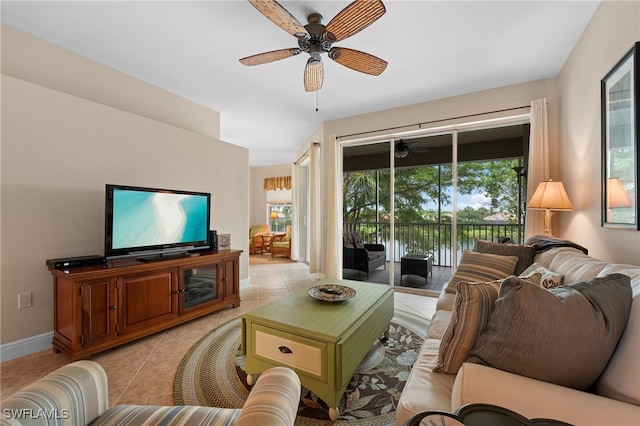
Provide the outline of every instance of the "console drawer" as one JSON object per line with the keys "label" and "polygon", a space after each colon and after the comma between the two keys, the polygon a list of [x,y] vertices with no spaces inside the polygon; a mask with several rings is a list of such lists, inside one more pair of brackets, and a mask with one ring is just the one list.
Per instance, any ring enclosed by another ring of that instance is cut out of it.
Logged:
{"label": "console drawer", "polygon": [[323,366],[326,365],[326,359],[327,347],[326,343],[286,333],[281,331],[255,325],[254,332],[254,342],[255,356],[272,361],[276,362],[280,365],[288,366],[308,373],[320,377],[324,376]]}

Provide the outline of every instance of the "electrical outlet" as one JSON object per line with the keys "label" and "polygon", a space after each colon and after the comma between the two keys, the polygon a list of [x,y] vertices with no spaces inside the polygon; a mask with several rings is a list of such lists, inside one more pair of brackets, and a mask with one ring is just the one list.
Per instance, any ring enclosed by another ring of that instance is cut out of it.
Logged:
{"label": "electrical outlet", "polygon": [[20,309],[27,308],[32,306],[32,292],[27,292],[23,293],[18,294],[18,308]]}

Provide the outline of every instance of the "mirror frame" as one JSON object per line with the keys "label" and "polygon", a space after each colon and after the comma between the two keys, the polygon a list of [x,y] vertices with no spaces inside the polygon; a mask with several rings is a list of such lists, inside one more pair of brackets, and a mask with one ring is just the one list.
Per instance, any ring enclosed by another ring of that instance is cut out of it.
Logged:
{"label": "mirror frame", "polygon": [[638,86],[640,82],[640,42],[636,42],[634,46],[613,68],[601,81],[601,137],[602,185],[601,189],[602,225],[604,227],[640,230],[640,209],[638,185],[640,178],[639,166],[640,162],[640,154],[638,150],[638,127],[640,120],[640,100],[638,96]]}

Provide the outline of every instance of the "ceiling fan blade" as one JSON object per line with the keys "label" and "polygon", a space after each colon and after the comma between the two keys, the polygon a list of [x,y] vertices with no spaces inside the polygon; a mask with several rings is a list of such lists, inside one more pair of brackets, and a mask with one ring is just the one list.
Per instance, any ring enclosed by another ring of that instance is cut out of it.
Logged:
{"label": "ceiling fan blade", "polygon": [[326,31],[333,34],[336,40],[339,41],[351,36],[362,30],[380,18],[386,11],[384,4],[379,0],[356,0],[349,5],[333,18],[326,27]]}
{"label": "ceiling fan blade", "polygon": [[263,64],[287,58],[293,56],[298,55],[302,51],[298,48],[290,48],[288,49],[283,49],[267,52],[262,53],[250,56],[240,59],[241,63],[247,66],[251,66]]}
{"label": "ceiling fan blade", "polygon": [[332,47],[329,53],[329,57],[340,64],[349,68],[363,73],[378,76],[386,69],[387,62],[379,58],[364,52],[352,49],[337,47]]}
{"label": "ceiling fan blade", "polygon": [[308,38],[309,34],[306,30],[294,16],[278,3],[274,0],[248,0],[252,5],[266,17],[274,23],[292,35],[299,38]]}
{"label": "ceiling fan blade", "polygon": [[320,58],[310,57],[307,62],[304,73],[304,86],[306,91],[309,92],[320,90],[322,87],[324,75],[323,64]]}

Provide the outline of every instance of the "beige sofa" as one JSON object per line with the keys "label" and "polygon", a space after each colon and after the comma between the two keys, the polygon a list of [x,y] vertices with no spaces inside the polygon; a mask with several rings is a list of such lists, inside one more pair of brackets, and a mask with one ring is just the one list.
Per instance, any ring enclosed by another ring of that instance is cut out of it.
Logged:
{"label": "beige sofa", "polygon": [[[534,261],[545,268],[564,276],[564,284],[576,283],[620,272],[630,278],[632,298],[628,319],[620,328],[624,330],[612,355],[595,384],[585,391],[538,380],[469,361],[464,362],[456,374],[448,374],[432,371],[438,363],[440,343],[452,317],[456,294],[442,292],[424,344],[413,367],[397,407],[396,425],[400,426],[414,414],[429,410],[452,411],[461,406],[472,403],[484,403],[498,405],[514,411],[528,418],[551,418],[577,425],[640,425],[640,266],[608,263],[588,256],[578,249],[570,247],[554,247],[535,255]],[[575,324],[567,324],[567,327],[580,327]]]}
{"label": "beige sofa", "polygon": [[270,369],[260,375],[242,409],[187,406],[157,406],[121,405],[109,408],[108,385],[106,373],[98,363],[84,360],[72,363],[62,367],[2,401],[2,414],[0,424],[4,426],[22,425],[29,426],[49,425],[76,426],[90,425],[94,426],[111,425],[125,426],[156,425],[170,426],[175,425],[224,425],[249,426],[258,425],[291,426],[295,423],[301,389],[299,378],[294,371],[281,366]]}

